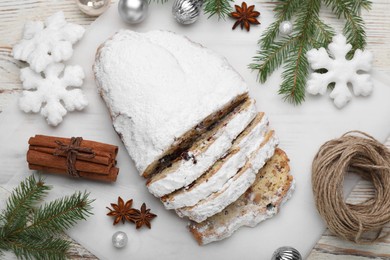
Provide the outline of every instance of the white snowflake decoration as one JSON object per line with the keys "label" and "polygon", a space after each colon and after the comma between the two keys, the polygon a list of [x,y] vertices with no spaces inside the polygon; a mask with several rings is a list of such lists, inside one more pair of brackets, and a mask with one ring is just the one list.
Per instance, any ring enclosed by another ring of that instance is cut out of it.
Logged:
{"label": "white snowflake decoration", "polygon": [[21,70],[20,78],[23,83],[23,88],[29,91],[24,91],[19,101],[20,108],[25,112],[32,112],[36,113],[40,111],[42,115],[46,117],[48,124],[55,126],[62,122],[63,117],[67,114],[67,111],[81,110],[89,104],[81,90],[76,88],[82,85],[84,77],[84,72],[80,66],[67,66],[66,69],[63,63],[53,63],[44,70],[43,75],[32,70],[28,67]]}
{"label": "white snowflake decoration", "polygon": [[314,95],[320,94],[324,96],[330,83],[335,83],[335,88],[331,91],[330,96],[334,101],[335,105],[339,108],[345,106],[352,97],[352,95],[349,89],[349,85],[352,85],[353,93],[357,96],[359,95],[366,96],[370,95],[373,89],[373,85],[369,74],[362,74],[362,72],[368,72],[371,70],[373,57],[372,52],[366,51],[356,50],[352,59],[347,61],[346,56],[347,54],[352,48],[351,44],[347,44],[346,38],[340,34],[332,38],[333,42],[328,45],[329,53],[323,48],[318,49],[313,49],[307,52],[307,58],[313,70],[324,69],[328,71],[322,74],[314,72],[311,74],[307,84],[307,92]]}
{"label": "white snowflake decoration", "polygon": [[67,23],[64,16],[63,12],[57,12],[46,19],[45,24],[41,21],[28,21],[25,25],[23,35],[23,39],[13,47],[13,55],[15,59],[29,62],[31,68],[37,72],[42,72],[51,63],[68,60],[73,54],[72,44],[78,41],[83,35],[85,30],[82,26],[75,24]]}

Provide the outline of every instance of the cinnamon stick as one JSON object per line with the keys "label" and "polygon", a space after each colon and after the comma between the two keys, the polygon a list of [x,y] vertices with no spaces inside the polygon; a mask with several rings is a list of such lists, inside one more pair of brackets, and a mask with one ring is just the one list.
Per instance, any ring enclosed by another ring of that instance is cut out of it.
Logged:
{"label": "cinnamon stick", "polygon": [[[60,141],[67,145],[70,143],[70,139],[66,138],[48,136],[40,135],[36,135],[35,137],[31,137],[29,140],[29,144],[31,145],[45,147],[53,148],[57,148],[58,146],[56,142],[54,141]],[[118,147],[113,145],[105,144],[93,141],[85,140],[83,140],[80,146],[81,147],[90,148],[98,152],[105,152],[111,154],[115,157],[117,155],[118,151]]]}
{"label": "cinnamon stick", "polygon": [[[114,159],[111,154],[107,153],[102,154],[104,153],[95,152],[96,154],[96,156],[92,158],[90,158],[80,157],[79,160],[105,165],[110,165],[114,164]],[[29,148],[30,151],[35,151],[39,152],[53,155],[54,154],[56,150],[55,148],[43,147],[30,145]],[[59,156],[66,157],[66,155],[64,154]],[[97,154],[99,153],[100,155]]]}
{"label": "cinnamon stick", "polygon": [[[107,175],[101,175],[88,172],[84,172],[80,171],[79,173],[82,178],[93,180],[109,182],[115,182],[117,178],[118,172],[119,174],[119,169],[115,167],[113,167]],[[64,173],[63,169],[54,168],[31,164],[29,164],[29,169],[32,170],[42,171],[47,172],[64,175]]]}
{"label": "cinnamon stick", "polygon": [[110,182],[116,181],[119,169],[115,167],[118,150],[117,146],[86,140],[84,140],[80,137],[65,138],[41,135],[37,135],[29,139],[29,149],[27,153],[27,161],[31,170],[38,170],[58,174],[66,174],[78,177],[95,180]]}

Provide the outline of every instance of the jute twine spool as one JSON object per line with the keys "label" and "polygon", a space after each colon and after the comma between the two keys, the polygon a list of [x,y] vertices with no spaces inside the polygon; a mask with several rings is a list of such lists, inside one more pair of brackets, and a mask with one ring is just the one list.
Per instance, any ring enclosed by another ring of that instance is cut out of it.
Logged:
{"label": "jute twine spool", "polygon": [[[353,131],[345,134],[340,138],[329,141],[322,145],[314,159],[312,167],[312,186],[317,209],[331,231],[338,236],[344,239],[358,243],[373,243],[383,238],[389,234],[382,234],[383,227],[390,221],[390,150],[372,137],[365,133],[357,131]],[[350,171],[356,172],[364,178],[372,182],[375,190],[375,196],[359,204],[350,204],[345,202],[343,196],[343,186],[345,174]],[[376,237],[364,238],[361,236],[368,232],[376,232]]]}

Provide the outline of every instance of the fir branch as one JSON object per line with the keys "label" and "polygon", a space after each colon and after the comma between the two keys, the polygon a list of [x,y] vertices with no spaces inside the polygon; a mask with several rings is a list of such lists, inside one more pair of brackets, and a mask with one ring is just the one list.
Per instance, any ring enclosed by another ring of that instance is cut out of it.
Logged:
{"label": "fir branch", "polygon": [[258,75],[258,79],[263,83],[267,80],[268,76],[274,72],[278,68],[279,68],[284,61],[287,57],[290,52],[295,48],[297,41],[300,37],[294,37],[288,38],[286,37],[281,40],[270,44],[268,48],[263,51],[258,51],[256,56],[254,58],[255,63],[250,64],[249,67],[250,69],[259,71]]}
{"label": "fir branch", "polygon": [[332,41],[333,36],[335,36],[335,32],[332,27],[331,27],[323,22],[318,16],[316,20],[315,18],[314,21],[316,28],[315,33],[312,39],[312,47],[318,49],[325,46],[329,45]]}
{"label": "fir branch", "polygon": [[285,70],[282,74],[283,81],[280,88],[279,92],[285,100],[289,101],[295,104],[300,104],[305,99],[305,88],[309,69],[309,65],[306,57],[306,53],[311,46],[310,42],[314,35],[316,30],[315,21],[319,19],[318,17],[321,4],[321,0],[308,0],[304,9],[303,7],[297,15],[297,19],[295,24],[299,37],[299,41],[295,49],[286,62],[284,68]]}
{"label": "fir branch", "polygon": [[6,204],[6,208],[1,215],[2,224],[7,223],[4,227],[5,232],[7,232],[7,229],[13,229],[23,227],[26,223],[28,218],[27,218],[34,205],[51,189],[49,186],[45,185],[43,179],[39,176],[37,181],[34,176],[32,175],[22,182],[20,184],[11,195]]}
{"label": "fir branch", "polygon": [[70,242],[59,238],[46,238],[42,236],[35,239],[31,239],[30,237],[22,237],[16,240],[8,241],[8,245],[12,250],[17,257],[21,259],[38,259],[59,260],[66,259],[66,253],[70,247]]}
{"label": "fir branch", "polygon": [[91,215],[91,205],[92,201],[88,199],[89,193],[84,193],[78,192],[70,196],[58,199],[40,207],[35,213],[31,224],[23,230],[24,233],[32,235],[42,233],[51,233],[60,232],[65,230],[76,224],[80,220],[85,220],[87,216]]}
{"label": "fir branch", "polygon": [[364,49],[366,42],[366,36],[364,28],[364,22],[360,15],[359,16],[362,5],[367,7],[367,4],[369,9],[370,4],[365,3],[368,1],[358,1],[358,5],[354,4],[354,0],[324,0],[325,4],[331,7],[332,11],[336,14],[338,18],[344,17],[346,21],[343,29],[343,33],[346,37],[348,42],[352,45],[352,49],[350,53],[354,53],[355,49]]}
{"label": "fir branch", "polygon": [[209,15],[208,18],[209,18],[216,14],[218,17],[218,19],[225,19],[225,17],[229,15],[232,10],[232,8],[230,4],[231,2],[232,4],[233,0],[205,0],[203,4],[204,13]]}
{"label": "fir branch", "polygon": [[82,193],[78,192],[68,197],[61,198],[47,204],[38,208],[35,207],[36,202],[44,196],[51,187],[45,185],[40,177],[37,182],[37,180],[32,176],[21,183],[12,193],[7,202],[7,206],[0,216],[2,222],[0,228],[0,256],[4,251],[11,250],[20,258],[25,259],[65,259],[66,253],[69,248],[69,242],[62,239],[58,238],[59,233],[75,224],[79,220],[84,220],[87,216],[91,215],[91,205],[92,201],[88,199],[88,193]]}
{"label": "fir branch", "polygon": [[[332,38],[335,34],[334,30],[319,18],[319,11],[322,1],[326,6],[330,7],[337,17],[345,19],[345,25],[343,31],[348,41],[353,47],[351,51],[348,55],[350,57],[354,53],[356,49],[363,49],[366,44],[366,37],[364,27],[364,23],[360,15],[362,9],[370,9],[372,3],[368,0],[280,0],[274,9],[276,21],[273,22],[263,34],[260,39],[259,44],[260,49],[254,58],[254,63],[250,64],[249,68],[258,71],[258,81],[265,82],[269,76],[279,67],[284,63],[284,71],[282,74],[283,81],[280,87],[279,94],[283,95],[283,98],[295,104],[299,104],[304,101],[306,83],[309,71],[309,66],[306,56],[307,51],[312,48],[317,48],[326,47],[332,40]],[[282,21],[295,19],[293,33],[290,37],[279,38],[279,26]]]}
{"label": "fir branch", "polygon": [[297,10],[304,2],[303,0],[282,0],[281,2],[276,5],[275,5],[274,9],[276,21],[271,24],[263,34],[259,42],[261,48],[263,49],[267,49],[275,39],[277,36],[279,32],[279,27],[282,22],[291,19]]}

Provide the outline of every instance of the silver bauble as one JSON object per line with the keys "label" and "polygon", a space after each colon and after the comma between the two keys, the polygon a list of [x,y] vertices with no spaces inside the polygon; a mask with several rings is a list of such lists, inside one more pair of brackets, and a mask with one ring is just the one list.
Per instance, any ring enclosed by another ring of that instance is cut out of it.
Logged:
{"label": "silver bauble", "polygon": [[122,248],[126,246],[128,241],[128,237],[127,237],[126,233],[122,232],[123,231],[119,231],[115,233],[114,233],[112,237],[112,242],[114,246],[114,247],[118,248]]}
{"label": "silver bauble", "polygon": [[200,14],[203,1],[201,0],[175,0],[172,7],[172,13],[177,22],[181,24],[191,24],[195,22],[198,18]]}
{"label": "silver bauble", "polygon": [[82,12],[88,15],[93,16],[99,16],[109,8],[111,1],[112,0],[75,0],[77,5]]}
{"label": "silver bauble", "polygon": [[290,35],[292,33],[293,29],[293,24],[289,21],[285,21],[281,22],[281,23],[279,27],[279,31],[281,35]]}
{"label": "silver bauble", "polygon": [[274,253],[272,257],[272,260],[301,260],[302,258],[301,253],[300,255],[299,251],[292,247],[290,247],[284,246],[286,247],[281,247],[277,249]]}
{"label": "silver bauble", "polygon": [[118,11],[122,19],[126,22],[132,24],[140,23],[141,22],[146,18],[148,9],[148,4],[147,0],[120,0],[118,4]]}

